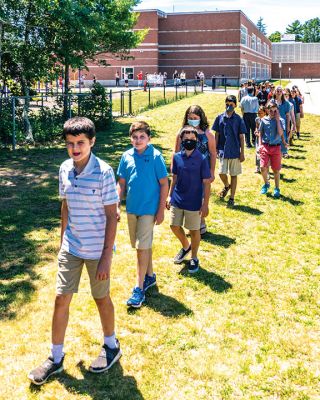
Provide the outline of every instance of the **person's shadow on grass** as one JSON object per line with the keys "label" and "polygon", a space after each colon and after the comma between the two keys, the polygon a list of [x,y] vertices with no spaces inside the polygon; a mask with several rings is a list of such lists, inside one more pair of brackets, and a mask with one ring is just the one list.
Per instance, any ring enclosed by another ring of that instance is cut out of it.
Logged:
{"label": "person's shadow on grass", "polygon": [[205,234],[201,235],[201,240],[217,246],[227,248],[236,243],[236,239],[223,235],[219,234],[215,234],[208,231]]}
{"label": "person's shadow on grass", "polygon": [[307,153],[307,150],[305,150],[298,148],[294,148],[297,147],[298,146],[294,145],[295,147],[290,147],[290,152],[294,152]]}
{"label": "person's shadow on grass", "polygon": [[[82,378],[77,378],[64,371],[52,379],[57,379],[71,395],[79,394],[89,398],[93,400],[145,400],[138,388],[136,380],[133,376],[125,376],[121,365],[118,361],[110,370],[100,374],[94,374],[89,372],[85,367],[83,361],[80,361],[77,366],[82,374]],[[30,391],[34,393],[40,392],[45,386],[37,386],[33,384],[30,384]]]}
{"label": "person's shadow on grass", "polygon": [[184,262],[184,267],[179,272],[181,275],[188,276],[210,287],[213,292],[220,293],[226,292],[232,288],[232,284],[227,281],[221,276],[213,272],[210,272],[204,269],[200,266],[198,272],[191,274],[188,271],[188,262]]}
{"label": "person's shadow on grass", "polygon": [[[160,292],[157,286],[153,286],[155,287],[150,288],[146,294],[146,300],[143,306],[152,309],[161,314],[165,317],[171,318],[175,318],[183,316],[187,316],[193,314],[192,310],[187,307],[182,303],[170,296],[164,294]],[[128,314],[134,314],[140,309],[133,308],[128,308]]]}
{"label": "person's shadow on grass", "polygon": [[281,195],[279,198],[274,198],[274,197],[271,193],[267,193],[266,196],[270,198],[272,198],[277,201],[281,201],[290,203],[291,205],[296,206],[302,205],[305,203],[299,200],[296,200],[290,197],[286,196],[282,194]]}

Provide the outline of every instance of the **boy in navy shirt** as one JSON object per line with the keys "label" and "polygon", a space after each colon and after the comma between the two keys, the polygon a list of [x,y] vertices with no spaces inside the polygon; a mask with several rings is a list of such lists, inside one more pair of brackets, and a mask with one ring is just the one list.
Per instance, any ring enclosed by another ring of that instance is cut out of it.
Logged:
{"label": "boy in navy shirt", "polygon": [[[181,249],[174,259],[174,263],[180,264],[191,250],[191,258],[188,269],[189,273],[194,273],[198,271],[199,267],[199,261],[197,255],[200,242],[200,230],[201,216],[206,217],[209,211],[208,206],[210,191],[210,182],[211,174],[207,161],[197,148],[197,130],[191,126],[187,125],[182,128],[180,135],[184,150],[177,153],[173,156],[172,171],[173,175],[167,204],[167,208],[171,210],[170,225],[171,229],[182,245]],[[191,241],[190,245],[186,236],[183,226],[190,231]]]}
{"label": "boy in navy shirt", "polygon": [[[124,197],[126,191],[126,207],[130,239],[132,247],[137,249],[137,282],[130,297],[127,302],[129,307],[139,308],[145,300],[145,291],[156,284],[156,276],[153,272],[152,259],[152,245],[154,224],[158,225],[162,223],[164,219],[165,204],[168,191],[168,183],[167,172],[164,160],[160,152],[149,143],[151,134],[150,128],[148,124],[142,121],[132,123],[129,131],[131,142],[133,147],[123,154],[119,165],[117,173],[119,177],[118,186],[118,192],[120,200]],[[117,214],[120,215],[120,209]]]}
{"label": "boy in navy shirt", "polygon": [[[234,200],[237,184],[237,176],[242,173],[241,163],[245,160],[244,151],[244,139],[246,132],[246,127],[243,120],[234,110],[237,104],[236,97],[232,95],[228,95],[225,100],[226,108],[225,112],[217,116],[213,125],[212,128],[215,132],[217,151],[219,158],[219,176],[225,186],[219,195],[222,200],[231,188],[231,194],[227,205],[231,207],[234,206]],[[229,184],[228,173],[231,177],[231,181]]]}

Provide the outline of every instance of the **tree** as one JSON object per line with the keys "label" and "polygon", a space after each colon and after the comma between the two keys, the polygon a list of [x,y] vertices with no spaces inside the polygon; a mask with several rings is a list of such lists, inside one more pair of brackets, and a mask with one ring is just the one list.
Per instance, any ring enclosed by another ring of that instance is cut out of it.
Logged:
{"label": "tree", "polygon": [[[35,80],[45,79],[59,70],[64,70],[65,88],[65,94],[68,94],[70,68],[85,68],[86,61],[92,59],[101,52],[107,52],[121,54],[126,54],[130,48],[136,47],[143,38],[145,31],[133,31],[138,15],[132,12],[133,7],[138,4],[140,0],[62,0],[58,1],[46,0],[0,0],[0,19],[6,22],[2,25],[1,38],[1,75],[5,80],[11,78],[20,82],[23,95],[28,96],[30,87]],[[26,119],[26,125],[29,131],[28,136],[32,138],[31,128]],[[26,112],[29,106],[26,101]]]}
{"label": "tree", "polygon": [[295,20],[295,21],[288,25],[286,29],[286,33],[291,34],[295,34],[295,41],[299,42],[303,40],[303,26],[300,22],[299,20]]}
{"label": "tree", "polygon": [[303,42],[309,43],[320,42],[320,18],[318,17],[313,19],[312,19],[305,22],[303,26]]}
{"label": "tree", "polygon": [[281,40],[281,33],[278,31],[277,31],[273,33],[268,37],[271,42],[280,42]]}
{"label": "tree", "polygon": [[256,25],[260,32],[261,32],[265,35],[267,34],[266,27],[266,26],[263,21],[263,19],[264,18],[260,17]]}
{"label": "tree", "polygon": [[126,54],[130,48],[136,48],[146,33],[132,30],[137,20],[138,15],[132,12],[132,8],[138,4],[139,0],[65,0],[62,2],[54,2],[47,15],[48,26],[47,45],[52,57],[53,61],[64,67],[65,94],[68,94],[69,78],[69,73],[70,69],[86,68],[86,61],[94,59],[101,53],[115,53]]}

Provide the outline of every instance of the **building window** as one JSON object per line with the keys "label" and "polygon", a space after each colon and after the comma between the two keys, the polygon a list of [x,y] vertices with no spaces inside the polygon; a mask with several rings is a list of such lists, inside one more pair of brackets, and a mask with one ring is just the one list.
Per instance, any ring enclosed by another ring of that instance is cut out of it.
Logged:
{"label": "building window", "polygon": [[243,25],[241,25],[241,37],[240,41],[243,45],[247,46],[248,38],[248,29]]}
{"label": "building window", "polygon": [[259,37],[257,40],[257,50],[260,54],[261,52],[261,40]]}
{"label": "building window", "polygon": [[123,75],[127,74],[128,75],[128,79],[134,79],[134,67],[122,67],[121,70],[121,75],[122,79],[125,79],[125,76]]}
{"label": "building window", "polygon": [[248,68],[247,61],[245,60],[241,60],[241,79],[247,79],[248,77]]}
{"label": "building window", "polygon": [[256,62],[252,62],[251,74],[251,78],[254,79],[256,79]]}
{"label": "building window", "polygon": [[254,50],[256,50],[256,35],[252,34],[251,48]]}

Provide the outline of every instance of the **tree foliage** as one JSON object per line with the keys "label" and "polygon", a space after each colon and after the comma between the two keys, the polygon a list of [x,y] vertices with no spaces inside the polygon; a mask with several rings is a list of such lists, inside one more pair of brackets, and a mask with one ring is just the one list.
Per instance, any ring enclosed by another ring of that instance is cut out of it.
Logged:
{"label": "tree foliage", "polygon": [[266,29],[266,25],[263,21],[263,17],[260,17],[258,20],[257,24],[256,25],[260,32],[262,32],[265,36],[267,33]]}
{"label": "tree foliage", "polygon": [[268,37],[271,42],[280,42],[281,40],[281,33],[278,31],[277,31],[273,33]]}
{"label": "tree foliage", "polygon": [[312,19],[305,22],[303,26],[303,42],[310,43],[316,42],[320,42],[320,18],[318,17],[313,19]]}
{"label": "tree foliage", "polygon": [[303,37],[303,26],[298,19],[289,24],[286,29],[286,33],[291,34],[295,34],[295,41],[302,41]]}

